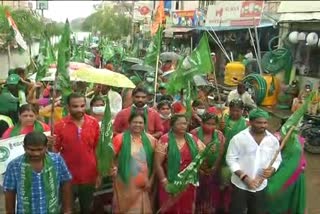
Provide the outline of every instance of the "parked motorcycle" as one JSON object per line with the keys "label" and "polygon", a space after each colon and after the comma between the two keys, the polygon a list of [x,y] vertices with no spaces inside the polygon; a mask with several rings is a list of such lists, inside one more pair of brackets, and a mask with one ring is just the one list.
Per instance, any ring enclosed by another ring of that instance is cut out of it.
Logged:
{"label": "parked motorcycle", "polygon": [[305,151],[316,154],[320,154],[320,116],[313,116],[305,114],[300,131],[301,129],[301,135],[306,139],[304,147]]}

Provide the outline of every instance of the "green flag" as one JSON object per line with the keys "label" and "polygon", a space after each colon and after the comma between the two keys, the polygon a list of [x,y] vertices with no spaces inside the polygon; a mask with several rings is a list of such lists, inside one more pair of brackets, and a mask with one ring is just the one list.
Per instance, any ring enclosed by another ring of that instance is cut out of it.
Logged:
{"label": "green flag", "polygon": [[84,62],[84,55],[82,54],[82,50],[80,49],[82,49],[79,44],[78,45],[75,37],[73,37],[71,41],[72,57],[71,56],[72,61],[77,62]]}
{"label": "green flag", "polygon": [[111,60],[114,55],[115,55],[115,52],[110,43],[106,41],[103,45],[102,51],[103,55],[103,59],[106,61],[107,61]]}
{"label": "green flag", "polygon": [[[68,21],[67,19],[64,27],[64,31],[61,37],[61,39],[59,45],[58,54],[57,67],[56,80],[59,88],[61,89],[62,93],[62,99],[64,103],[66,102],[66,98],[72,93],[71,84],[69,73],[69,64],[71,55],[70,50],[70,26]],[[64,111],[64,114],[66,114],[66,111]]]}
{"label": "green flag", "polygon": [[112,142],[113,133],[112,128],[111,114],[109,101],[108,96],[105,96],[105,102],[106,106],[101,126],[99,142],[97,147],[96,150],[97,162],[98,170],[101,175],[108,173],[112,165],[113,158],[114,154]]}
{"label": "green flag", "polygon": [[144,64],[149,65],[154,67],[158,65],[156,64],[157,60],[157,56],[160,54],[161,46],[163,31],[163,26],[159,27],[150,44],[149,45],[144,61]]}
{"label": "green flag", "polygon": [[[295,129],[290,136],[285,146],[281,152],[282,160],[280,167],[277,171],[272,177],[268,179],[268,185],[266,191],[268,197],[267,204],[267,208],[270,213],[285,213],[289,211],[292,213],[304,213],[306,205],[305,196],[305,179],[303,173],[298,179],[298,180],[289,186],[286,186],[286,184],[299,166],[303,153],[303,149],[298,139],[298,128]],[[281,128],[281,137],[283,138],[287,134],[291,127],[297,127],[304,115],[315,93],[313,91],[305,101],[305,103],[296,111],[289,118],[286,122]]]}
{"label": "green flag", "polygon": [[211,147],[216,143],[214,142],[210,142],[202,152],[197,154],[193,161],[182,171],[178,174],[176,179],[174,182],[170,183],[166,186],[166,191],[171,194],[176,195],[184,191],[190,183],[191,184],[197,186],[199,185],[198,175],[199,173],[199,168],[205,159],[210,153],[209,154]]}
{"label": "green flag", "polygon": [[45,32],[44,37],[40,42],[40,47],[39,55],[37,61],[38,68],[37,69],[36,77],[36,81],[39,81],[45,77],[47,72],[50,65],[51,64],[55,62],[54,54],[51,44],[50,40],[48,38],[46,33]]}
{"label": "green flag", "polygon": [[178,93],[187,86],[189,81],[192,81],[195,75],[201,75],[206,74],[213,71],[214,67],[213,68],[213,63],[210,54],[210,48],[208,42],[207,34],[205,33],[202,37],[197,47],[192,51],[191,55],[186,57],[181,61],[178,64],[176,71],[172,75],[169,80],[167,89],[169,94],[174,95]]}

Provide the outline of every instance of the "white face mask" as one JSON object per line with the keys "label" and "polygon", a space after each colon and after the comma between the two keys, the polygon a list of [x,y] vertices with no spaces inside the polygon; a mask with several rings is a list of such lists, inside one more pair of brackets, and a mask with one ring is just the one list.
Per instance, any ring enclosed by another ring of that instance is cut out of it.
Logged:
{"label": "white face mask", "polygon": [[92,107],[92,112],[95,114],[103,114],[105,110],[105,106],[94,106],[96,107]]}
{"label": "white face mask", "polygon": [[170,114],[165,116],[165,115],[160,114],[160,117],[163,119],[170,119],[171,117],[171,112]]}
{"label": "white face mask", "polygon": [[205,113],[205,109],[197,109],[197,114],[199,115],[203,115]]}

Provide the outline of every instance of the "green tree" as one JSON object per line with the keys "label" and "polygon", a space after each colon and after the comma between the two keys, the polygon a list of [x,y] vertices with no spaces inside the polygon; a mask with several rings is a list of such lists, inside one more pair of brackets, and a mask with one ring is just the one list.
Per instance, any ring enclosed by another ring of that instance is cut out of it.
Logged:
{"label": "green tree", "polygon": [[90,31],[94,33],[99,31],[102,36],[106,36],[111,39],[114,40],[120,39],[121,37],[129,35],[131,31],[131,19],[128,15],[129,13],[124,10],[120,10],[119,8],[103,7],[105,8],[98,8],[96,12],[87,17],[82,24],[82,31]]}
{"label": "green tree", "polygon": [[49,38],[53,36],[58,36],[62,34],[64,26],[64,23],[60,22],[59,23],[54,21],[53,22],[47,23],[45,26],[46,31]]}

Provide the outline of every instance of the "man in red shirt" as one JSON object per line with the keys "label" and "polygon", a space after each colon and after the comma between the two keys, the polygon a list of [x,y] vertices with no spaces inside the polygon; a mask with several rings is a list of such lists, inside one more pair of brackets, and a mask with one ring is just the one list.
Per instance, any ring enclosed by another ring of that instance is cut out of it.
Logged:
{"label": "man in red shirt", "polygon": [[144,88],[140,87],[136,87],[132,92],[133,105],[124,109],[117,114],[115,118],[113,126],[115,135],[116,134],[121,133],[128,129],[129,124],[128,120],[131,113],[136,112],[134,111],[139,112],[145,116],[146,120],[146,128],[145,130],[154,137],[158,139],[163,133],[163,129],[162,122],[160,116],[157,111],[147,106],[147,92]]}
{"label": "man in red shirt", "polygon": [[62,119],[62,120],[55,124],[54,131],[56,136],[56,140],[54,146],[56,152],[59,152],[64,159],[72,175],[72,186],[75,198],[79,198],[81,213],[85,214],[89,213],[92,205],[95,188],[99,187],[101,183],[101,176],[97,173],[96,153],[95,153],[99,138],[99,125],[96,119],[90,116],[85,114],[85,97],[76,93],[72,93],[67,100],[69,115]]}

